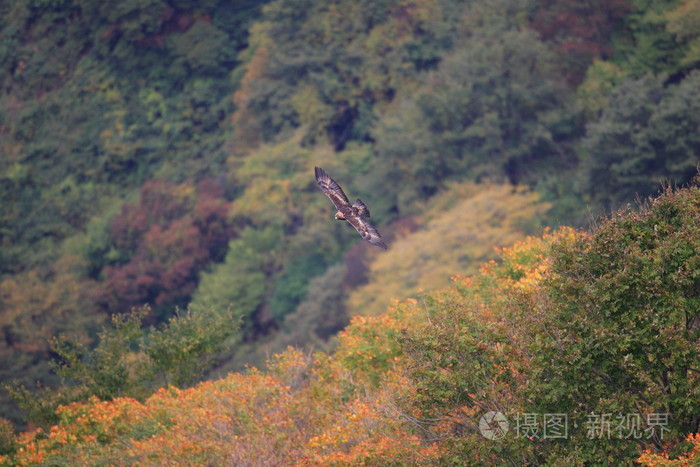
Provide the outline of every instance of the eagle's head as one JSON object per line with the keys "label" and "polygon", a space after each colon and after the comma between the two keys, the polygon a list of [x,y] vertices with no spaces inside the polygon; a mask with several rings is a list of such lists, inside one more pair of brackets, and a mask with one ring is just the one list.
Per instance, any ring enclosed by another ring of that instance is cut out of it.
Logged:
{"label": "eagle's head", "polygon": [[337,211],[334,217],[335,220],[346,220],[345,217],[341,211]]}

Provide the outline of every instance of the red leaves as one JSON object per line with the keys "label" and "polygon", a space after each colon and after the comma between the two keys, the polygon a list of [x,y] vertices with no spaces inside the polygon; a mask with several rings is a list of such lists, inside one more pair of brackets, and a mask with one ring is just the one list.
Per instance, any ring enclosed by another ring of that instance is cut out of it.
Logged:
{"label": "red leaves", "polygon": [[630,7],[627,0],[599,1],[585,3],[567,0],[549,0],[542,3],[533,16],[531,27],[537,31],[545,42],[552,44],[562,57],[562,69],[570,84],[574,85],[579,83],[584,77],[586,69],[594,58],[600,58],[610,51],[610,43],[611,37],[617,25],[629,11]]}
{"label": "red leaves", "polygon": [[104,267],[106,304],[112,311],[125,311],[130,307],[146,303],[158,305],[177,304],[188,298],[196,286],[199,271],[211,261],[219,258],[232,234],[232,229],[227,219],[230,203],[222,197],[223,191],[212,182],[201,183],[196,188],[189,183],[175,184],[159,181],[148,181],[143,185],[139,202],[125,205],[119,215],[113,220],[110,233],[113,245],[125,263]]}

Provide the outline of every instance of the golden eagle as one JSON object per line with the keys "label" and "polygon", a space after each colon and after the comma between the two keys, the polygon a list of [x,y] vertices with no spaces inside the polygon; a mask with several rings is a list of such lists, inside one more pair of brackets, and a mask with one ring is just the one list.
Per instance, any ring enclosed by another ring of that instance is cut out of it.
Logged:
{"label": "golden eagle", "polygon": [[383,241],[377,229],[366,219],[370,217],[369,209],[365,205],[359,198],[351,205],[347,197],[338,183],[333,180],[323,169],[315,166],[315,175],[316,181],[320,188],[333,203],[337,210],[335,217],[336,220],[345,220],[350,223],[365,240],[374,245],[387,249],[387,245]]}

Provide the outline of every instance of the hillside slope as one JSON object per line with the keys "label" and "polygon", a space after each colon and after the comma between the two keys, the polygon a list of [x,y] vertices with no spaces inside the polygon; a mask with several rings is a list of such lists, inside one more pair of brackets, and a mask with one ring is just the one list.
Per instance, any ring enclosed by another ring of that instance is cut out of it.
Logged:
{"label": "hillside slope", "polygon": [[[260,362],[266,351],[289,343],[327,348],[354,312],[380,313],[391,296],[413,296],[420,290],[443,285],[453,272],[472,272],[494,245],[516,238],[499,230],[500,219],[482,210],[472,224],[442,198],[458,185],[526,187],[551,207],[541,219],[539,207],[524,206],[523,213],[539,214],[533,224],[516,210],[502,209],[527,225],[503,219],[504,230],[529,232],[538,225],[585,224],[588,213],[608,212],[655,191],[663,179],[682,185],[694,176],[700,152],[699,0],[638,1],[468,0],[271,0],[33,0],[0,3],[0,354],[0,380],[39,392],[38,388],[58,389],[63,383],[51,364],[64,365],[64,355],[52,343],[64,337],[83,350],[82,364],[93,364],[102,326],[142,309],[143,345],[191,306],[232,312],[240,324],[213,359],[221,372]],[[313,183],[313,166],[322,166],[352,195],[365,199],[382,234],[397,238],[395,248],[377,260],[351,229],[329,221],[329,204]],[[0,414],[19,426],[46,422],[21,411],[4,390],[0,392]],[[495,225],[477,252],[464,243],[456,259],[448,250],[484,222]],[[152,391],[172,380],[151,375],[143,386]],[[161,370],[182,347],[159,352]],[[403,234],[421,228],[414,239],[427,247],[419,252]],[[121,355],[125,360],[142,350],[135,344]],[[393,251],[415,251],[400,262]]]}
{"label": "hillside slope", "polygon": [[[589,234],[568,228],[527,239],[501,251],[500,260],[485,263],[474,277],[454,276],[454,286],[398,303],[376,317],[356,316],[339,337],[339,345],[333,353],[306,354],[292,348],[274,357],[263,370],[252,369],[186,390],[162,389],[142,403],[128,398],[70,404],[59,409],[60,422],[49,429],[22,434],[2,461],[7,465],[141,464],[216,465],[246,463],[266,465],[458,463],[464,465],[561,462],[574,463],[643,462],[649,465],[684,465],[698,462],[700,397],[700,178],[693,187],[665,192],[639,210],[619,211]],[[502,438],[489,440],[479,418],[490,410],[501,411],[512,422]],[[546,415],[557,414],[556,424],[548,424]],[[605,415],[608,425],[595,422]]]}

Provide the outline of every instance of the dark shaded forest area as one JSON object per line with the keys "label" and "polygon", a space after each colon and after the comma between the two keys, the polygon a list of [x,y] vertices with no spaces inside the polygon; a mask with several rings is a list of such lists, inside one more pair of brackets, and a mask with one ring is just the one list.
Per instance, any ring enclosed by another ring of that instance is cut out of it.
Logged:
{"label": "dark shaded forest area", "polygon": [[[590,220],[659,191],[662,183],[684,186],[698,173],[700,144],[700,0],[549,0],[277,1],[179,0],[33,0],[25,2],[0,1],[0,338],[1,415],[18,427],[48,427],[58,422],[57,405],[130,396],[142,402],[165,386],[185,388],[264,361],[289,345],[331,351],[353,316],[382,316],[393,298],[403,299],[448,285],[451,274],[476,274],[480,264],[499,256],[492,249],[560,225],[588,227]],[[391,248],[384,256],[332,218],[332,207],[314,184],[313,166],[322,166],[353,196],[365,200]],[[579,300],[567,284],[552,283],[553,301]],[[404,340],[400,346],[406,355],[448,337],[435,334],[433,342]],[[430,370],[412,367],[412,378],[419,386]],[[691,432],[692,416],[688,420],[676,433]],[[432,410],[437,399],[417,405]],[[477,449],[471,440],[457,449]]]}

